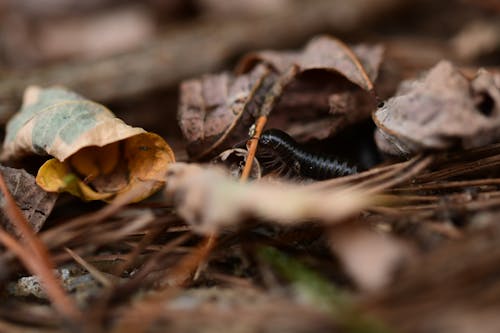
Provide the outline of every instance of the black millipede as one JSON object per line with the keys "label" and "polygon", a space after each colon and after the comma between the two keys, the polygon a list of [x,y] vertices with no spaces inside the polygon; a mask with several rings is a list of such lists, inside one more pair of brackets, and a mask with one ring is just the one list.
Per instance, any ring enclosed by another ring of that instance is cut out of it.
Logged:
{"label": "black millipede", "polygon": [[267,160],[264,165],[267,169],[271,168],[278,169],[280,174],[284,168],[289,175],[290,173],[304,177],[319,180],[328,179],[352,174],[357,172],[357,168],[332,156],[314,153],[307,150],[285,132],[277,129],[270,129],[264,131],[261,135],[259,141],[259,147],[256,155]]}

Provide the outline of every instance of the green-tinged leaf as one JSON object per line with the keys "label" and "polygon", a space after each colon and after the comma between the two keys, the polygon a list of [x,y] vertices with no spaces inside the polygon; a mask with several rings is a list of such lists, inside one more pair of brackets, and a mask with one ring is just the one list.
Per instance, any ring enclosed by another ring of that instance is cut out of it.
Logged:
{"label": "green-tinged leaf", "polygon": [[36,178],[38,183],[44,190],[52,192],[68,192],[85,200],[111,200],[117,195],[130,191],[140,183],[153,181],[154,185],[136,196],[132,201],[139,201],[150,195],[164,184],[164,176],[169,164],[175,160],[173,152],[166,142],[156,134],[146,132],[143,128],[132,127],[126,124],[105,107],[97,103],[87,100],[75,93],[62,88],[49,88],[29,87],[25,92],[22,109],[8,122],[6,138],[1,158],[5,160],[18,158],[30,154],[50,155],[56,158],[48,161],[41,167]]}

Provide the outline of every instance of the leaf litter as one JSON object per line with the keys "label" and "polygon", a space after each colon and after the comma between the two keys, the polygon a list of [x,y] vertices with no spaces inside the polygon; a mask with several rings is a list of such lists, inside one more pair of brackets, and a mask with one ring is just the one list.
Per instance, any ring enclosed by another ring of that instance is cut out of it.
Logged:
{"label": "leaf litter", "polygon": [[[4,250],[0,254],[0,265],[8,269],[0,278],[11,285],[40,279],[42,284],[32,284],[33,291],[6,295],[0,309],[0,327],[28,331],[71,331],[77,328],[83,331],[209,331],[369,332],[494,331],[498,325],[496,254],[499,197],[498,94],[498,74],[492,69],[465,68],[447,61],[420,69],[410,56],[405,60],[415,67],[401,76],[405,81],[389,83],[398,91],[385,90],[388,68],[382,65],[382,47],[363,45],[349,47],[339,40],[321,35],[311,40],[301,51],[256,51],[242,58],[234,73],[211,74],[181,82],[178,118],[192,160],[207,160],[226,150],[210,164],[174,163],[173,157],[158,169],[147,164],[147,156],[129,157],[140,174],[151,175],[129,191],[120,192],[121,180],[91,179],[94,191],[119,191],[100,206],[89,206],[88,214],[52,219],[36,234],[27,230],[22,199],[12,199],[4,187],[6,221],[18,237],[0,232]],[[381,163],[373,163],[357,174],[315,182],[298,177],[292,180],[273,174],[262,174],[253,155],[264,127],[277,127],[318,152],[335,140],[353,125],[373,122],[371,129],[357,138],[377,143]],[[116,156],[125,148],[105,145],[102,155],[91,148],[75,149],[82,154],[64,159],[85,180],[97,170],[116,170]],[[157,188],[159,181],[167,183],[164,190],[147,200],[127,206]],[[63,284],[51,268],[72,267],[69,280],[65,269]],[[385,103],[376,108],[378,86],[384,90]],[[66,203],[62,202],[54,210],[55,217]],[[236,162],[225,157],[237,151]],[[84,280],[90,283],[79,289],[77,284]],[[394,61],[389,51],[385,62]]]}

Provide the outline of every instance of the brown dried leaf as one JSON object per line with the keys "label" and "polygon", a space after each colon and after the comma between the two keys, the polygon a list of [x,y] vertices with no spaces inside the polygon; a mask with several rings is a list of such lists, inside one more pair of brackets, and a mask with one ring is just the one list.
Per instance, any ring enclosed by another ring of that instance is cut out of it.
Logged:
{"label": "brown dried leaf", "polygon": [[359,88],[344,78],[324,72],[312,71],[302,75],[287,86],[275,108],[269,122],[269,126],[283,129],[298,141],[303,142],[312,138],[319,139],[324,139],[333,135],[350,125],[368,118],[375,107],[374,99],[372,94]]}
{"label": "brown dried leaf", "polygon": [[323,70],[337,72],[353,83],[365,90],[373,90],[373,81],[377,78],[378,68],[382,59],[383,50],[381,46],[376,46],[372,47],[364,45],[359,45],[351,49],[345,44],[336,38],[329,36],[320,36],[311,40],[306,46],[303,51],[294,52],[262,51],[250,54],[243,58],[240,62],[238,68],[238,72],[246,72],[253,67],[255,63],[264,63],[271,66],[279,73],[285,73],[291,66],[298,66],[298,74],[310,70]]}
{"label": "brown dried leaf", "polygon": [[257,63],[262,63],[266,64],[282,75],[292,67],[296,68],[294,76],[285,82],[270,120],[270,126],[284,129],[299,141],[305,141],[311,138],[323,139],[334,134],[347,126],[369,117],[374,108],[373,83],[377,76],[379,67],[382,61],[383,48],[379,46],[356,45],[351,49],[341,41],[329,36],[321,36],[312,40],[302,51],[292,52],[263,51],[251,54],[241,60],[239,66],[239,72],[246,72]]}
{"label": "brown dried leaf", "polygon": [[421,79],[403,82],[400,86],[396,96],[388,100],[385,105],[376,111],[373,118],[377,126],[376,139],[378,147],[386,153],[396,155],[406,155],[429,149],[445,149],[453,147],[471,148],[480,146],[497,141],[500,137],[500,88],[496,85],[494,76],[486,70],[480,70],[474,79],[468,80],[460,71],[447,61],[442,61],[433,68]]}
{"label": "brown dried leaf", "polygon": [[223,227],[235,226],[243,222],[246,217],[255,217],[284,224],[292,224],[301,222],[305,220],[314,219],[330,224],[339,222],[372,204],[377,200],[377,196],[364,194],[360,191],[351,191],[340,189],[325,191],[319,191],[309,190],[303,186],[283,183],[269,183],[265,182],[243,183],[235,181],[218,168],[204,168],[195,164],[175,163],[169,168],[165,193],[167,198],[173,202],[178,214],[194,227],[199,232],[211,234]]}
{"label": "brown dried leaf", "polygon": [[227,73],[215,75],[207,75],[199,79],[188,80],[182,83],[180,89],[180,102],[178,114],[179,124],[184,135],[189,143],[187,149],[192,158],[198,159],[220,151],[219,147],[228,146],[242,140],[247,134],[248,128],[253,121],[250,115],[263,102],[258,99],[260,87],[265,84],[270,73],[264,66],[257,66],[248,74],[235,77]]}
{"label": "brown dried leaf", "polygon": [[[17,204],[23,212],[30,224],[37,233],[40,230],[49,214],[52,210],[58,195],[55,193],[49,193],[44,191],[37,185],[33,176],[23,170],[0,166],[0,170],[5,178],[8,187],[15,199]],[[7,217],[3,213],[0,218],[0,225],[10,232],[14,232],[15,228],[13,228]]]}

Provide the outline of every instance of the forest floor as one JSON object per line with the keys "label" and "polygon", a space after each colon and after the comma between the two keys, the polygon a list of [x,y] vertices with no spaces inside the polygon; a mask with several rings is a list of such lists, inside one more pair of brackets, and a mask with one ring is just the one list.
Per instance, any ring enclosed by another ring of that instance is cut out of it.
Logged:
{"label": "forest floor", "polygon": [[494,0],[417,1],[389,0],[325,0],[223,1],[211,0],[169,1],[59,0],[47,4],[24,0],[0,2],[0,118],[4,143],[0,156],[0,185],[3,213],[0,219],[0,332],[265,332],[499,332],[500,325],[500,149],[500,4]]}

